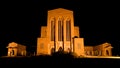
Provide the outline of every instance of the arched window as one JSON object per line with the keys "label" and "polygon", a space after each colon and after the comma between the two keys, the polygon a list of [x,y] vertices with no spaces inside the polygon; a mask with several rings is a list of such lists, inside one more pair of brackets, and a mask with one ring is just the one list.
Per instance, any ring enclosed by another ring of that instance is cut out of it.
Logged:
{"label": "arched window", "polygon": [[68,19],[66,21],[66,41],[70,41],[71,39],[71,21],[72,20]]}
{"label": "arched window", "polygon": [[55,36],[55,21],[54,17],[51,21],[51,41],[54,41],[55,39],[54,40]]}
{"label": "arched window", "polygon": [[60,19],[58,21],[58,41],[63,41],[63,21],[64,20]]}

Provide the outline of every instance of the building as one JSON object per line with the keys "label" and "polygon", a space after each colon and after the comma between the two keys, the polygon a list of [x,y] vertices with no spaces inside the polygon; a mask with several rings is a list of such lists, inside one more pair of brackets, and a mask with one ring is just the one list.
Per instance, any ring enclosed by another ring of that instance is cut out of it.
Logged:
{"label": "building", "polygon": [[[47,26],[42,26],[41,29],[41,36],[37,38],[37,55],[41,55],[45,54],[46,55],[50,55],[55,52],[61,51],[68,52],[68,53],[71,52],[75,54],[77,56],[81,56],[96,55],[96,51],[101,52],[101,51],[104,52],[105,51],[104,47],[105,49],[104,45],[100,45],[92,47],[93,46],[85,46],[84,43],[84,38],[81,38],[79,32],[79,28],[78,26],[74,26],[74,20],[73,11],[61,8],[57,8],[59,9],[49,10],[48,13],[47,22]],[[106,50],[110,50],[110,51],[107,52],[111,52],[111,48],[111,47]],[[102,53],[101,55],[105,55],[106,54]],[[107,54],[110,55],[111,55],[111,53]],[[88,53],[89,52],[91,53]]]}
{"label": "building", "polygon": [[8,49],[8,56],[26,56],[26,46],[13,42],[9,43],[7,47]]}
{"label": "building", "polygon": [[110,49],[114,48],[110,45],[112,44],[105,42],[107,43],[99,44],[101,45],[91,46],[85,46],[85,52],[86,56],[112,56],[112,50]]}

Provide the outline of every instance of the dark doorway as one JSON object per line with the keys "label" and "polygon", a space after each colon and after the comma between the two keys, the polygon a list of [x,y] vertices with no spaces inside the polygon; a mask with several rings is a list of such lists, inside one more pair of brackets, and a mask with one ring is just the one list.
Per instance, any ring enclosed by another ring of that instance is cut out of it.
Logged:
{"label": "dark doorway", "polygon": [[54,54],[55,52],[55,48],[51,48],[51,54]]}
{"label": "dark doorway", "polygon": [[63,48],[61,46],[58,50],[58,52],[63,52]]}
{"label": "dark doorway", "polygon": [[110,56],[109,55],[109,51],[107,50],[106,50],[106,55]]}
{"label": "dark doorway", "polygon": [[14,56],[14,51],[13,49],[10,53],[11,56]]}
{"label": "dark doorway", "polygon": [[68,53],[71,53],[71,49],[69,47],[68,49]]}

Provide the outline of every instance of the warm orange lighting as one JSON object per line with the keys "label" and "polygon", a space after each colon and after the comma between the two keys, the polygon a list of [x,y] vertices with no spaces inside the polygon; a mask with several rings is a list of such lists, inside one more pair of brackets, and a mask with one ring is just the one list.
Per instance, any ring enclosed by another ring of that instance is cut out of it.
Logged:
{"label": "warm orange lighting", "polygon": [[85,46],[84,43],[84,38],[81,38],[79,32],[79,28],[78,26],[74,26],[74,18],[73,11],[61,8],[59,8],[57,9],[49,10],[48,13],[47,22],[47,26],[42,26],[41,29],[41,35],[42,36],[38,37],[37,42],[37,55],[45,54],[50,55],[51,55],[52,52],[56,52],[60,50],[63,50],[65,52],[73,52],[75,56],[112,56],[112,52],[111,51],[112,47],[111,44],[107,43],[105,43],[95,46]]}
{"label": "warm orange lighting", "polygon": [[[37,54],[36,53],[37,57],[39,55],[50,55],[55,52],[60,52],[71,53],[75,56],[77,57],[94,58],[120,58],[120,57],[112,56],[112,48],[114,48],[110,45],[112,44],[106,42],[99,45],[93,46],[88,46],[84,45],[84,38],[81,38],[80,35],[79,28],[78,26],[74,26],[74,18],[73,11],[61,8],[56,9],[50,10],[48,12],[47,22],[47,26],[42,26],[41,29],[41,36],[37,38],[37,52],[36,50]],[[12,42],[13,43],[9,43],[7,47],[8,49],[8,56],[18,56],[18,55],[22,56],[26,56],[26,46]]]}
{"label": "warm orange lighting", "polygon": [[115,59],[120,59],[120,56],[86,56],[83,58],[102,58]]}
{"label": "warm orange lighting", "polygon": [[16,42],[13,42],[9,43],[7,47],[8,49],[8,56],[12,57],[17,56],[26,56],[26,46],[20,44],[14,43]]}

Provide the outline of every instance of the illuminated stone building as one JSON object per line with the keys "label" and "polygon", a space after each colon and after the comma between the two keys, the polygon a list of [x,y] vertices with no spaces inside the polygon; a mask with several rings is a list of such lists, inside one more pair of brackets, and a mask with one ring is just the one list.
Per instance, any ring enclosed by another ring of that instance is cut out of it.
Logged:
{"label": "illuminated stone building", "polygon": [[9,43],[7,47],[8,49],[8,56],[26,56],[26,46],[13,42]]}
{"label": "illuminated stone building", "polygon": [[[94,46],[85,46],[84,43],[84,38],[81,38],[79,32],[80,34],[79,30],[79,27],[78,26],[74,26],[74,20],[73,11],[61,8],[57,8],[59,9],[50,10],[48,11],[47,22],[47,26],[42,26],[41,29],[41,36],[37,38],[37,55],[50,55],[55,52],[62,51],[66,52],[67,53],[71,52],[75,54],[77,56],[86,56],[93,55],[91,56],[98,55],[105,55],[107,54],[103,54],[106,52],[105,50],[108,50],[106,51],[110,53],[108,54],[107,55],[112,55],[111,52],[111,48],[110,44],[109,46],[105,48],[105,45],[109,45],[105,43],[106,44],[96,46],[92,47]],[[95,53],[100,52],[100,54],[97,54]],[[103,51],[104,53],[102,53]]]}
{"label": "illuminated stone building", "polygon": [[101,44],[96,46],[85,46],[85,52],[86,56],[112,56],[112,50],[110,49],[114,48],[110,45],[112,44],[106,42],[106,43]]}

